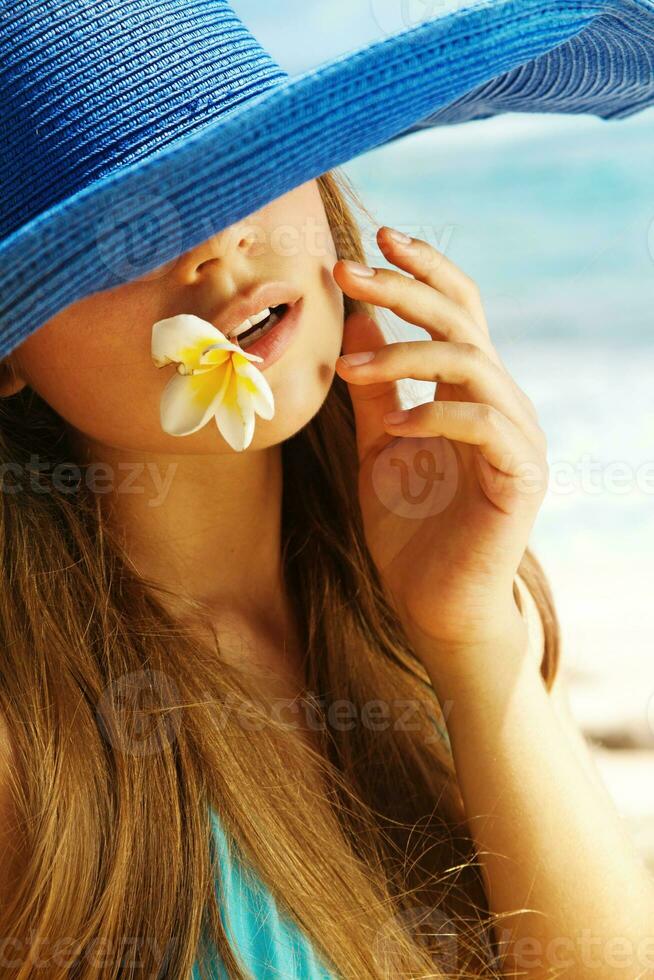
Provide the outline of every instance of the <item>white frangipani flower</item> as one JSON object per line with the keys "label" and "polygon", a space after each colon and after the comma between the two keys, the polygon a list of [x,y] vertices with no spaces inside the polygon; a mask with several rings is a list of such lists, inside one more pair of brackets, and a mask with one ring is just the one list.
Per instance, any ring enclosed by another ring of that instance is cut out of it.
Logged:
{"label": "white frangipani flower", "polygon": [[220,433],[234,450],[241,451],[248,447],[253,437],[255,412],[265,419],[272,419],[274,412],[274,401],[272,392],[264,374],[255,367],[253,362],[263,362],[263,357],[249,353],[227,339],[223,333],[210,323],[192,314],[182,314],[155,322],[152,329],[151,356],[157,368],[176,362],[177,371],[163,391],[160,403],[160,419],[163,430],[172,435],[181,436],[195,433],[214,417]]}

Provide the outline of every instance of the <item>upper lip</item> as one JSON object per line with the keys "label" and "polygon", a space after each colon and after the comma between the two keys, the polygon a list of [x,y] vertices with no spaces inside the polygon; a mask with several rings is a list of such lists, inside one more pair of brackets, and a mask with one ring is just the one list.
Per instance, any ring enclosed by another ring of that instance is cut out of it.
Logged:
{"label": "upper lip", "polygon": [[283,304],[292,305],[301,298],[300,292],[290,283],[279,281],[256,285],[241,292],[228,303],[213,311],[210,317],[210,322],[226,335],[250,317],[266,308],[271,308]]}

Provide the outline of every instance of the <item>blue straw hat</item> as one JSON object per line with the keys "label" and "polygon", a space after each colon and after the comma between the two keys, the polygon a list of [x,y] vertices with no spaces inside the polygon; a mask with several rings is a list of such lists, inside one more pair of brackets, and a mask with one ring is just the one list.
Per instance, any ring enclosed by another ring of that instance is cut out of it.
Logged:
{"label": "blue straw hat", "polygon": [[42,324],[77,299],[142,276],[299,185],[371,149],[422,128],[486,117],[507,111],[589,113],[609,119],[624,117],[654,103],[654,0],[477,0],[290,77],[257,41],[225,0],[3,0],[0,21],[0,185],[0,356],[6,355]]}

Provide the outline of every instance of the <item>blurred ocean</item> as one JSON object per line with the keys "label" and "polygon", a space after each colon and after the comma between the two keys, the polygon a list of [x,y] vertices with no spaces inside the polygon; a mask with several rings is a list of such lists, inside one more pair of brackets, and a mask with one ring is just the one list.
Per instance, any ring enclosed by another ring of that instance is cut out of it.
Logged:
{"label": "blurred ocean", "polygon": [[[550,579],[562,628],[563,664],[574,715],[590,741],[601,773],[654,868],[654,109],[624,120],[516,114],[422,132],[373,151],[343,167],[377,224],[362,224],[369,262],[386,265],[373,239],[377,225],[390,224],[433,243],[472,276],[480,286],[494,344],[516,381],[534,401],[549,441],[550,486],[530,542]],[[432,11],[456,6],[459,1],[370,0],[353,8],[342,0],[316,5],[290,0],[283,20],[260,0],[236,0],[234,7],[282,65],[292,73],[384,35]],[[385,312],[390,337],[425,338],[429,335]],[[410,381],[402,387],[408,403],[433,396],[434,386]]]}

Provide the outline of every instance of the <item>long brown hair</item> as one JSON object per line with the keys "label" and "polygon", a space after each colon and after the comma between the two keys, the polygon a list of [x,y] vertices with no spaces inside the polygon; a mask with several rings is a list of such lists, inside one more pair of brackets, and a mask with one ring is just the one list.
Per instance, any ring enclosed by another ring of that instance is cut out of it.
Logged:
{"label": "long brown hair", "polygon": [[[205,643],[168,612],[161,589],[135,573],[83,478],[69,486],[48,478],[73,458],[64,421],[28,387],[0,401],[0,709],[11,741],[12,765],[9,782],[22,869],[0,919],[2,976],[20,978],[187,977],[197,956],[201,967],[216,950],[232,978],[249,978],[227,940],[220,915],[221,871],[211,839],[210,807],[214,809],[244,867],[254,867],[284,911],[303,929],[334,974],[349,978],[502,976],[494,957],[492,921],[447,742],[432,735],[443,717],[427,675],[387,603],[366,547],[357,505],[354,421],[346,384],[336,375],[324,405],[309,423],[283,444],[283,570],[306,652],[306,711],[317,719],[318,750],[289,735],[285,724],[256,700],[240,670],[222,660],[219,642]],[[359,203],[343,175],[332,171],[317,180],[340,257],[366,261],[352,207]],[[527,549],[519,571],[542,613],[546,644],[541,672],[549,687],[558,667],[559,633],[550,590],[539,563]],[[360,720],[371,702],[385,706],[384,724],[327,724],[328,707],[343,700]],[[32,453],[51,464],[35,476]],[[15,493],[15,472],[33,475]],[[346,313],[369,307],[345,297]]]}

